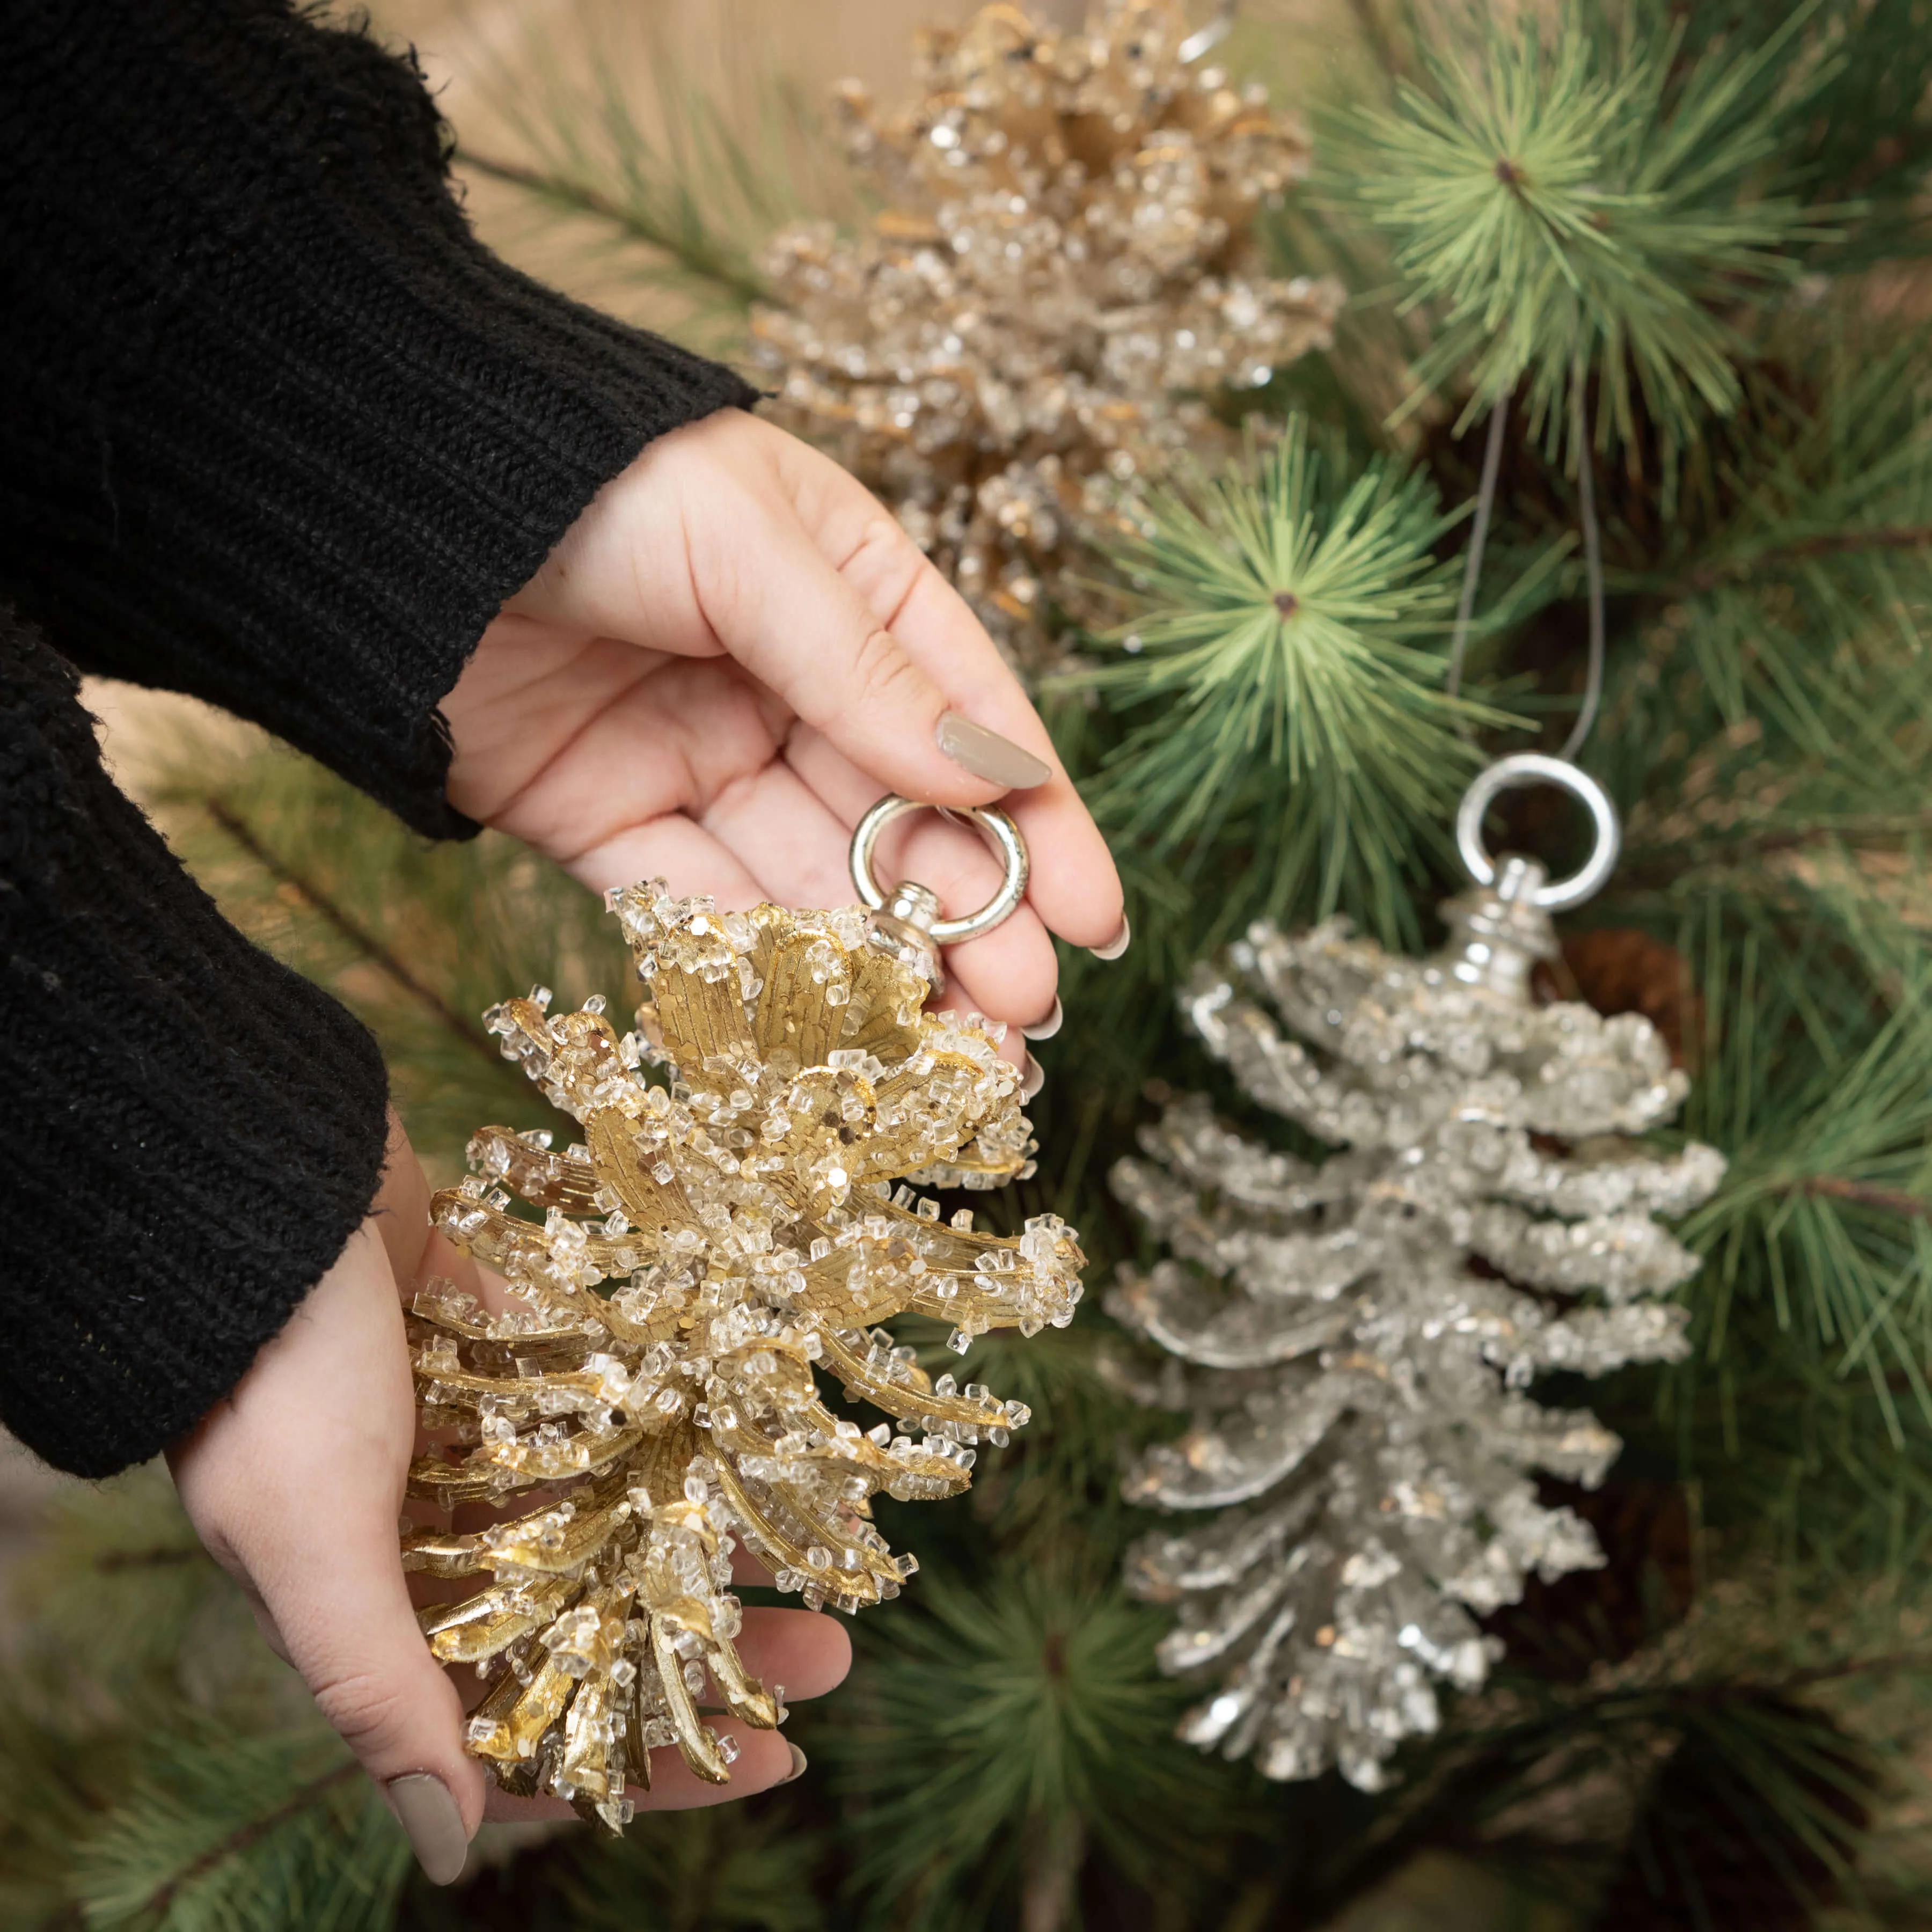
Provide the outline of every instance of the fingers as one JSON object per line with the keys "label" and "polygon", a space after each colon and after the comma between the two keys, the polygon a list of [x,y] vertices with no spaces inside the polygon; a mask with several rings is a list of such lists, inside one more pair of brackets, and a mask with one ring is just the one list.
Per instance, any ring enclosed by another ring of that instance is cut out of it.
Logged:
{"label": "fingers", "polygon": [[[747,1609],[736,1646],[748,1671],[769,1687],[782,1686],[788,1703],[825,1694],[843,1680],[849,1668],[852,1647],[844,1624],[831,1616],[783,1607]],[[694,1808],[743,1798],[788,1780],[795,1772],[792,1750],[780,1735],[715,1720],[712,1727],[735,1740],[740,1748],[728,1785],[712,1785],[692,1774],[674,1748],[652,1752],[651,1790],[632,1787],[628,1793],[640,1810]],[[492,1790],[484,1814],[493,1821],[568,1816],[568,1808],[554,1798],[516,1799]]]}
{"label": "fingers", "polygon": [[[1046,779],[1001,800],[1026,836],[1033,857],[1030,901],[1048,927],[1076,945],[1105,946],[1118,932],[1124,908],[1118,881],[1106,844],[1058,760],[1043,724],[1016,679],[970,608],[866,489],[837,464],[796,440],[760,424],[773,440],[772,458],[806,529],[871,608],[888,621],[906,657],[934,680],[959,712],[1040,758],[1049,770]],[[905,795],[944,803],[936,794],[909,792]]]}
{"label": "fingers", "polygon": [[[1010,919],[977,939],[946,949],[945,962],[950,982],[943,1004],[957,1008],[974,1008],[1016,1028],[1047,1015],[1054,1000],[1058,968],[1050,938],[1033,904],[1030,888],[1028,898]],[[881,884],[914,878],[937,892],[946,916],[964,916],[990,901],[1002,882],[1003,866],[976,830],[931,814],[916,815],[892,829],[882,844],[876,868]],[[867,780],[818,734],[795,731],[788,746],[787,760],[815,795],[825,800],[844,827],[854,824],[873,802]],[[845,870],[846,842],[838,848],[838,868]],[[1016,1040],[1008,1040],[1016,1060],[1022,1048]],[[850,898],[850,878],[842,880],[844,898]]]}
{"label": "fingers", "polygon": [[911,662],[891,632],[890,614],[877,614],[813,544],[775,472],[768,439],[782,435],[736,412],[724,412],[659,439],[594,500],[531,583],[512,600],[512,613],[555,628],[619,639],[644,650],[697,657],[726,652],[791,708],[824,730],[885,788],[956,803],[986,802],[1007,788],[970,772],[940,751],[937,732],[948,701],[926,671]]}
{"label": "fingers", "polygon": [[[608,638],[596,640],[568,666],[568,678],[580,702],[566,743],[524,777],[513,794],[499,788],[489,821],[548,854],[598,890],[652,874],[638,870],[636,833],[680,812],[691,812],[770,760],[792,717],[782,702],[728,660],[657,656]],[[479,777],[460,798],[452,781],[452,799],[472,812],[484,794]]]}
{"label": "fingers", "polygon": [[842,1682],[850,1670],[852,1645],[843,1622],[830,1615],[781,1606],[752,1606],[742,1612],[742,1628],[735,1645],[748,1671],[769,1687],[783,1686],[787,1702],[806,1701],[829,1693]]}
{"label": "fingers", "polygon": [[486,1793],[479,1766],[461,1750],[463,1713],[455,1687],[430,1653],[418,1627],[398,1560],[393,1514],[345,1534],[340,1526],[324,1550],[308,1544],[268,1560],[273,1580],[263,1592],[292,1662],[308,1685],[320,1710],[388,1795],[430,1878],[446,1883],[460,1872],[467,1844],[482,1816]]}
{"label": "fingers", "polygon": [[682,813],[674,813],[628,827],[604,839],[566,865],[571,874],[596,892],[657,877],[664,878],[674,896],[710,893],[723,910],[747,910],[768,896],[744,863],[724,843]]}
{"label": "fingers", "polygon": [[[800,728],[787,757],[722,797],[703,814],[704,829],[745,857],[758,878],[762,897],[796,904],[827,907],[849,903],[854,895],[848,867],[851,826],[869,802],[870,784],[819,734]],[[1051,1007],[1057,968],[1050,941],[1035,915],[1025,906],[984,940],[950,951],[947,970],[952,980],[944,1003],[956,1008],[972,1007],[1015,1025],[1033,1020]],[[881,856],[882,876],[916,878],[934,889],[946,914],[957,916],[989,902],[1000,886],[1002,869],[976,832],[933,814],[890,834]],[[816,761],[829,783],[817,789],[805,779]],[[1023,1050],[1017,1039],[1010,1042],[1016,1064]]]}
{"label": "fingers", "polygon": [[[718,1724],[712,1726],[739,1748],[729,1782],[718,1786],[700,1779],[690,1772],[674,1748],[651,1753],[651,1786],[648,1791],[634,1784],[626,1792],[639,1811],[699,1808],[740,1800],[789,1781],[802,1766],[802,1758],[781,1734],[733,1724]],[[490,1822],[512,1822],[573,1818],[570,1807],[555,1798],[518,1798],[492,1788],[488,1796],[485,1816]]]}
{"label": "fingers", "polygon": [[[826,776],[790,760],[844,829],[887,790],[941,806],[1005,802],[1028,840],[1034,868],[1028,904],[1037,922],[1075,944],[1103,948],[1122,932],[1121,890],[1103,842],[1054,754],[1042,724],[982,627],[880,503],[836,464],[767,424],[728,410],[662,438],[604,490],[490,632],[445,706],[458,740],[452,799],[545,850],[597,889],[660,873],[680,890],[711,890],[725,905],[750,903],[752,887],[779,903],[847,903],[843,844],[819,818],[775,811],[766,770],[786,740],[822,744]],[[995,1018],[1034,1024],[1052,1010],[1052,981],[1040,975],[1040,936],[1022,920],[952,964],[964,997]],[[981,863],[970,844],[951,866],[965,887]],[[675,821],[682,813],[710,837],[698,839]]]}
{"label": "fingers", "polygon": [[[878,572],[878,602],[870,602],[820,550],[796,519],[776,505],[766,510],[755,546],[746,544],[743,532],[708,518],[690,530],[694,578],[708,616],[732,657],[780,695],[799,718],[827,737],[874,782],[876,790],[951,805],[990,803],[1018,783],[1037,782],[1049,769],[1027,749],[958,728],[962,722],[977,724],[969,700],[955,698],[907,651],[895,630],[900,617],[921,599],[926,565],[881,508],[861,542],[882,550],[905,549],[904,582]],[[956,754],[940,748],[943,722]]]}
{"label": "fingers", "polygon": [[[980,803],[1047,778],[1053,770],[1045,733],[979,628],[882,506],[848,478],[842,489],[823,480],[843,473],[770,426],[728,410],[660,438],[590,505],[537,576],[510,602],[509,614],[565,634],[618,638],[644,650],[700,657],[724,652],[846,753],[884,789],[940,803]],[[1024,734],[1019,741],[978,713],[988,668],[1002,686],[999,715]],[[962,664],[948,665],[948,646],[962,639],[970,651]],[[897,632],[901,619],[922,643],[916,652]],[[940,728],[950,717],[952,756],[941,746]]]}

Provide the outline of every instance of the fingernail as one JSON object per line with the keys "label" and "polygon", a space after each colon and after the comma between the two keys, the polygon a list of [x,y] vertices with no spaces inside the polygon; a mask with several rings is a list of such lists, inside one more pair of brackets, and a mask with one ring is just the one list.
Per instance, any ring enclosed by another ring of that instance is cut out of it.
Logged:
{"label": "fingernail", "polygon": [[941,715],[935,735],[938,748],[946,756],[976,777],[1009,790],[1025,790],[1043,784],[1051,776],[1051,768],[1043,761],[1004,737],[971,721],[954,710]]}
{"label": "fingernail", "polygon": [[449,1886],[461,1875],[466,1858],[469,1840],[455,1799],[442,1780],[432,1774],[418,1773],[401,1775],[388,1781],[386,1790],[388,1801],[410,1842],[424,1875],[436,1886]]}
{"label": "fingernail", "polygon": [[1022,1100],[1029,1102],[1037,1096],[1043,1087],[1046,1078],[1045,1070],[1028,1053],[1022,1067],[1022,1078],[1020,1090]]}
{"label": "fingernail", "polygon": [[1131,937],[1129,920],[1124,913],[1118,935],[1106,946],[1089,949],[1094,956],[1103,962],[1119,959],[1128,950]]}
{"label": "fingernail", "polygon": [[791,1761],[791,1768],[784,1778],[778,1781],[781,1784],[788,1784],[802,1776],[807,1768],[808,1761],[806,1754],[796,1744],[787,1741]]}
{"label": "fingernail", "polygon": [[1043,1041],[1054,1036],[1060,1029],[1064,1019],[1064,1010],[1061,1001],[1057,995],[1050,1012],[1042,1020],[1031,1025],[1023,1025],[1020,1029],[1022,1036],[1030,1040]]}

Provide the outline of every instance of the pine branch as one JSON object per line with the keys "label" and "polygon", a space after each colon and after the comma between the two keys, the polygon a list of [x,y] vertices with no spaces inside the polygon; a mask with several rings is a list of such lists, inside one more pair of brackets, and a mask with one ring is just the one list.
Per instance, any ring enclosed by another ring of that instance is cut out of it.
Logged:
{"label": "pine branch", "polygon": [[1745,581],[1769,565],[1821,559],[1872,550],[1914,552],[1932,549],[1932,526],[1904,528],[1884,528],[1823,532],[1790,540],[1777,550],[1748,557],[1733,558],[1694,571],[1682,580],[1682,590],[1686,595],[1705,594],[1727,583]]}
{"label": "pine branch", "polygon": [[[870,1639],[856,1687],[869,1716],[833,1740],[830,1753],[847,1806],[863,1823],[851,1880],[869,1898],[868,1924],[976,1925],[1018,1923],[1030,1888],[1042,1913],[1061,1898],[1055,1874],[1088,1846],[1102,1848],[1119,1868],[1145,1876],[1165,1858],[1178,1858],[1211,1808],[1226,1802],[1215,1772],[1165,1738],[1187,1694],[1155,1674],[1144,1613],[1118,1592],[1074,1574],[1079,1558],[1064,1544],[1054,1558],[995,1570],[982,1588],[969,1589],[932,1565],[922,1574],[916,1605]],[[924,1752],[925,1775],[910,1787],[898,1768],[908,1751]],[[934,1895],[951,1900],[947,1915],[907,1911],[908,1900]]]}
{"label": "pine branch", "polygon": [[1932,1678],[1932,1652],[1916,1648],[1851,1657],[1829,1664],[1794,1671],[1767,1688],[1793,1694],[1808,1690],[1865,1676],[1902,1674]]}
{"label": "pine branch", "polygon": [[[1118,654],[1066,685],[1095,690],[1123,714],[1128,734],[1108,754],[1089,800],[1102,824],[1166,856],[1181,848],[1226,857],[1236,830],[1255,842],[1240,874],[1254,882],[1240,897],[1246,915],[1360,908],[1379,930],[1400,928],[1403,875],[1414,874],[1416,843],[1446,823],[1457,788],[1480,760],[1470,734],[1513,720],[1444,688],[1454,572],[1437,554],[1456,517],[1443,514],[1426,482],[1384,456],[1358,462],[1339,443],[1312,446],[1306,419],[1294,416],[1265,455],[1254,446],[1226,471],[1152,490],[1136,507],[1139,527],[1109,544],[1128,616],[1102,640]],[[1493,626],[1510,601],[1504,598],[1486,616]]]}
{"label": "pine branch", "polygon": [[593,217],[610,224],[626,237],[670,256],[692,277],[716,286],[734,302],[744,307],[768,298],[764,281],[752,271],[739,250],[658,217],[643,200],[620,200],[585,182],[508,161],[465,147],[458,151],[459,163],[490,178],[520,188],[562,211]]}
{"label": "pine branch", "polygon": [[446,1033],[495,1068],[500,1058],[494,1044],[482,1030],[464,1020],[440,995],[421,980],[374,932],[341,905],[316,880],[286,862],[268,848],[239,813],[219,797],[205,802],[210,818],[270,876],[296,892],[331,928],[418,1003]]}
{"label": "pine branch", "polygon": [[340,1741],[313,1720],[302,1727],[237,1734],[232,1710],[182,1714],[179,1730],[148,1742],[142,1775],[76,1851],[74,1893],[90,1925],[113,1932],[264,1932],[297,1923],[316,1932],[388,1932],[409,1863],[407,1846],[378,1792]]}
{"label": "pine branch", "polygon": [[1884,1188],[1839,1176],[1815,1176],[1797,1184],[1797,1191],[1810,1196],[1840,1200],[1910,1220],[1932,1220],[1932,1199],[1901,1190]]}
{"label": "pine branch", "polygon": [[224,1863],[239,1858],[268,1835],[310,1808],[334,1787],[361,1774],[361,1766],[351,1759],[298,1786],[282,1804],[260,1817],[246,1821],[212,1844],[179,1872],[171,1876],[140,1904],[140,1910],[165,1915],[178,1895]]}
{"label": "pine branch", "polygon": [[1729,313],[1788,285],[1801,271],[1802,250],[1834,232],[1827,219],[1778,189],[1780,143],[1833,65],[1828,57],[1797,58],[1798,34],[1820,1],[1805,0],[1761,45],[1740,52],[1721,43],[1681,67],[1680,31],[1618,29],[1583,0],[1570,0],[1547,43],[1536,21],[1484,10],[1481,31],[1454,56],[1430,57],[1426,88],[1403,82],[1396,113],[1358,115],[1342,190],[1391,236],[1412,307],[1438,316],[1433,340],[1416,365],[1410,409],[1457,380],[1469,388],[1458,433],[1522,383],[1530,425],[1552,452],[1564,444],[1576,392],[1597,387],[1596,446],[1606,451],[1635,440],[1640,400],[1674,456],[1696,436],[1701,411],[1729,414],[1742,394],[1732,362],[1742,344]]}

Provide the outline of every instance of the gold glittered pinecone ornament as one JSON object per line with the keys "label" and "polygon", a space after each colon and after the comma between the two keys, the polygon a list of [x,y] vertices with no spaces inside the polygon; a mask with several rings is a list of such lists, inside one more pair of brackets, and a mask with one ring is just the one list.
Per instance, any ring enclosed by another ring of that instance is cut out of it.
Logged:
{"label": "gold glittered pinecone ornament", "polygon": [[1080,579],[1094,568],[1080,532],[1115,514],[1121,490],[1186,453],[1210,459],[1234,447],[1216,405],[1330,341],[1342,294],[1334,282],[1270,274],[1256,242],[1256,214],[1308,170],[1309,142],[1300,123],[1186,56],[1198,43],[1180,0],[1104,0],[1080,32],[1056,32],[1012,4],[987,6],[958,32],[930,32],[919,43],[920,98],[884,117],[854,83],[841,95],[852,160],[884,210],[866,232],[845,236],[823,222],[794,224],[771,242],[763,263],[772,299],[754,314],[756,359],[778,392],[774,418],[829,448],[884,500],[958,586],[1022,672],[1049,668],[1048,608],[1090,616]]}
{"label": "gold glittered pinecone ornament", "polygon": [[1113,1184],[1168,1250],[1150,1271],[1124,1270],[1108,1310],[1171,1358],[1145,1396],[1191,1416],[1186,1432],[1146,1452],[1126,1483],[1130,1499],[1195,1520],[1144,1538],[1128,1558],[1129,1588],[1178,1611],[1158,1654],[1168,1672],[1209,1682],[1180,1735],[1282,1779],[1309,1778],[1334,1764],[1358,1787],[1379,1789],[1400,1742],[1438,1727],[1437,1685],[1480,1686],[1501,1648],[1477,1619],[1518,1598],[1531,1570],[1548,1580],[1604,1561],[1588,1525],[1536,1496],[1537,1472],[1594,1486],[1621,1446],[1589,1411],[1546,1406],[1529,1385],[1550,1370],[1600,1375],[1626,1364],[1681,1357],[1686,1311],[1670,1298],[1700,1264],[1664,1224],[1704,1202],[1722,1178],[1723,1158],[1698,1143],[1665,1153],[1635,1138],[1676,1113],[1688,1083],[1648,1019],[1532,998],[1531,967],[1557,950],[1546,908],[1575,902],[1526,861],[1509,860],[1445,911],[1451,944],[1430,960],[1391,956],[1336,920],[1297,935],[1263,926],[1195,976],[1182,1001],[1191,1026],[1253,1100],[1336,1150],[1318,1162],[1274,1150],[1219,1123],[1204,1097],[1184,1098],[1142,1136],[1147,1159],[1119,1163]]}
{"label": "gold glittered pinecone ornament", "polygon": [[[870,1498],[938,1498],[964,1490],[980,1441],[1002,1444],[1028,1412],[978,1386],[929,1378],[878,1324],[908,1309],[950,1322],[956,1349],[989,1328],[1065,1324],[1079,1298],[1082,1252],[1054,1216],[1033,1219],[1017,1239],[987,1234],[899,1181],[980,1188],[1032,1171],[1016,1070],[997,1054],[998,1024],[922,1011],[936,968],[891,916],[758,908],[720,915],[709,898],[671,899],[660,881],[609,895],[649,992],[633,1031],[620,1037],[598,998],[554,1018],[545,988],[493,1009],[488,1024],[551,1102],[582,1123],[582,1143],[554,1152],[549,1136],[487,1126],[470,1144],[472,1178],[435,1197],[435,1222],[460,1249],[503,1275],[518,1306],[496,1316],[441,1282],[417,1298],[409,1322],[424,1424],[448,1445],[414,1465],[409,1491],[440,1504],[525,1504],[512,1518],[469,1533],[417,1529],[404,1534],[404,1568],[439,1576],[491,1578],[476,1594],[420,1613],[436,1655],[495,1679],[468,1723],[468,1746],[512,1792],[553,1792],[615,1830],[628,1819],[626,1780],[648,1785],[650,1750],[674,1744],[698,1776],[724,1782],[732,1752],[700,1715],[706,1681],[739,1720],[765,1728],[783,1721],[782,1694],[749,1678],[733,1647],[740,1612],[728,1588],[734,1541],[770,1569],[780,1588],[850,1611],[896,1595],[916,1563],[892,1552],[870,1520]],[[868,1432],[826,1406],[820,1376],[891,1418]]]}

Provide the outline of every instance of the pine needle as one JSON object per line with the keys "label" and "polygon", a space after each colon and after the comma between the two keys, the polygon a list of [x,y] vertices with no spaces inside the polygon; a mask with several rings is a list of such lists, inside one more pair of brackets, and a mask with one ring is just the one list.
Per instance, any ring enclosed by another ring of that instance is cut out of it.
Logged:
{"label": "pine needle", "polygon": [[1011,1902],[1042,1857],[1052,1862],[1090,1836],[1129,1870],[1145,1870],[1163,1846],[1172,1854],[1196,1807],[1214,1790],[1213,1774],[1166,1736],[1186,1694],[1156,1676],[1146,1617],[1117,1591],[1080,1580],[1066,1562],[1009,1566],[980,1592],[929,1570],[920,1577],[917,1606],[875,1636],[853,1690],[859,1708],[870,1714],[836,1742],[837,1774],[850,1804],[864,1808],[852,1886],[870,1899],[870,1922],[898,1928],[1016,1923]]}
{"label": "pine needle", "polygon": [[93,1932],[264,1932],[270,1926],[302,1927],[304,1932],[386,1932],[411,1862],[407,1846],[375,1788],[338,1741],[314,1724],[293,1731],[241,1738],[223,1734],[159,1739],[152,1767],[76,1854],[75,1891]]}
{"label": "pine needle", "polygon": [[1818,2],[1809,0],[1748,52],[1718,43],[1684,68],[1678,62],[1682,26],[1611,26],[1603,8],[1569,4],[1547,34],[1534,16],[1484,11],[1484,27],[1470,44],[1429,60],[1427,86],[1402,82],[1398,110],[1355,116],[1341,190],[1391,238],[1411,309],[1427,305],[1437,320],[1402,414],[1453,382],[1468,387],[1459,431],[1527,379],[1528,421],[1553,451],[1564,441],[1574,388],[1600,383],[1595,446],[1606,452],[1636,439],[1640,400],[1672,452],[1692,440],[1701,411],[1729,414],[1741,395],[1732,362],[1741,341],[1729,310],[1788,286],[1802,270],[1803,248],[1828,238],[1843,210],[1813,211],[1786,190],[1780,150],[1810,94],[1831,76],[1832,60],[1797,56],[1796,42]]}
{"label": "pine needle", "polygon": [[1414,872],[1418,843],[1447,820],[1458,790],[1480,760],[1467,733],[1510,722],[1492,707],[1444,692],[1445,643],[1454,606],[1454,572],[1436,553],[1456,518],[1443,516],[1427,482],[1384,456],[1357,466],[1338,446],[1314,447],[1304,418],[1294,417],[1265,454],[1254,448],[1227,471],[1154,489],[1142,506],[1138,530],[1112,544],[1130,617],[1106,638],[1118,655],[1084,679],[1132,724],[1089,794],[1102,824],[1162,853],[1220,839],[1238,814],[1267,799],[1281,819],[1262,835],[1273,856],[1272,898],[1278,905],[1309,900],[1317,914],[1363,901],[1386,916]]}

